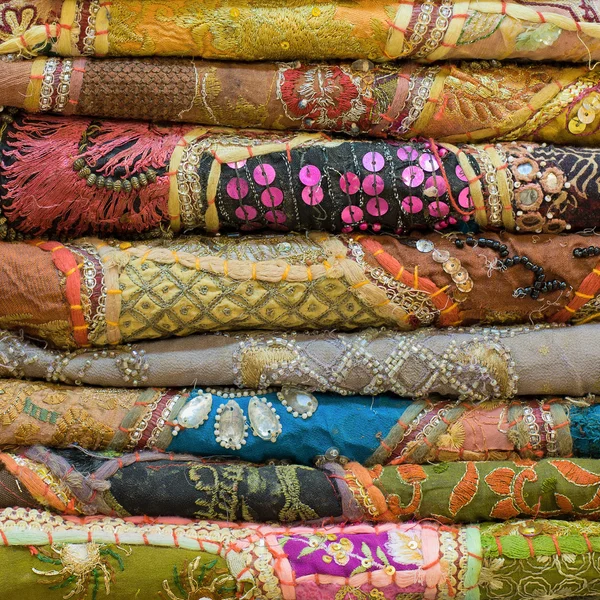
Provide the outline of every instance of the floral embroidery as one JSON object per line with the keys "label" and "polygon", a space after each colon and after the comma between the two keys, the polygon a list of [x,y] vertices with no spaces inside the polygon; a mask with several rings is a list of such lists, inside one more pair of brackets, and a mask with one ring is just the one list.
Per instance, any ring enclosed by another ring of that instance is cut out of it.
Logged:
{"label": "floral embroidery", "polygon": [[106,595],[110,594],[111,586],[117,572],[125,570],[125,564],[121,555],[107,546],[90,542],[86,544],[66,544],[62,546],[54,545],[48,550],[41,548],[35,549],[35,554],[40,561],[52,565],[62,566],[61,569],[48,570],[32,569],[37,575],[47,578],[44,583],[55,588],[71,588],[63,598],[72,598],[76,600],[83,600],[87,598],[91,586],[92,597],[96,599],[100,586],[104,587]]}
{"label": "floral embroidery", "polygon": [[217,558],[207,563],[202,563],[202,557],[198,557],[191,562],[184,564],[181,569],[173,567],[173,582],[163,581],[164,593],[159,591],[159,596],[165,600],[233,600],[238,597],[236,593],[237,589],[236,581],[226,569],[216,569]]}
{"label": "floral embroidery", "polygon": [[295,120],[301,120],[308,129],[314,125],[335,130],[352,130],[352,123],[357,130],[356,123],[366,111],[360,88],[360,78],[353,74],[347,69],[339,66],[317,65],[298,68],[280,67],[277,80],[277,92],[288,117]]}

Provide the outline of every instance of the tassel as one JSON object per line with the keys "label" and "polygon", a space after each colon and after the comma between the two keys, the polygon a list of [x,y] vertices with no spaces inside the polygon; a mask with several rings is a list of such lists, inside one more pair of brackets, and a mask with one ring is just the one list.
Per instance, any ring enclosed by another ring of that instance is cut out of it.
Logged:
{"label": "tassel", "polygon": [[[155,227],[168,220],[167,211],[169,188],[169,179],[167,175],[158,176],[156,181],[131,192],[110,190],[91,185],[74,170],[74,162],[81,157],[96,175],[117,180],[141,174],[151,168],[158,172],[164,171],[171,155],[182,134],[182,128],[170,129],[168,135],[147,124],[125,121],[103,122],[90,134],[90,120],[73,118],[68,120],[57,117],[32,115],[15,124],[7,137],[4,162],[1,166],[4,186],[4,215],[18,224],[18,229],[23,233],[36,236],[47,234],[78,236],[93,233],[125,234],[142,232]],[[85,138],[89,144],[80,151],[80,145]]]}

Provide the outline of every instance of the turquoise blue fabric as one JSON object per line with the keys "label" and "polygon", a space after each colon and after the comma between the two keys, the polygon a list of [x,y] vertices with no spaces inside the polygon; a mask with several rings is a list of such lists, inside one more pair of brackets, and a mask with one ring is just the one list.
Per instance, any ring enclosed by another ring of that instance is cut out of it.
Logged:
{"label": "turquoise blue fabric", "polygon": [[573,451],[574,455],[584,457],[595,458],[600,457],[600,405],[593,405],[589,407],[583,407],[571,406],[570,411],[571,424],[570,428],[573,441]]}
{"label": "turquoise blue fabric", "polygon": [[[243,460],[261,462],[270,459],[287,459],[297,464],[312,465],[314,457],[325,454],[332,447],[338,448],[340,454],[354,461],[363,462],[379,447],[381,436],[385,436],[412,402],[391,395],[369,396],[341,396],[334,394],[314,394],[319,403],[317,411],[308,419],[294,418],[280,402],[275,392],[259,396],[272,403],[281,420],[282,432],[274,443],[255,436],[249,426],[245,445],[239,450],[226,449],[217,444],[214,433],[215,419],[219,405],[227,403],[228,399],[213,395],[213,406],[208,420],[197,429],[187,429],[180,432],[169,446],[168,451],[210,456],[218,455],[235,456]],[[248,423],[248,405],[252,396],[235,397],[235,401],[243,408]]]}

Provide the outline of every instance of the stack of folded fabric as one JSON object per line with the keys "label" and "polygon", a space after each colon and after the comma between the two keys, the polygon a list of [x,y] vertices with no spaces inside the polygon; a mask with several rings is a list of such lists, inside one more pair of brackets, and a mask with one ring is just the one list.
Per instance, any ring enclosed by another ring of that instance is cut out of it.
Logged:
{"label": "stack of folded fabric", "polygon": [[2,599],[227,600],[564,600],[600,596],[600,404],[600,240],[600,67],[600,6],[593,0],[33,0],[0,1],[0,257],[0,586]]}

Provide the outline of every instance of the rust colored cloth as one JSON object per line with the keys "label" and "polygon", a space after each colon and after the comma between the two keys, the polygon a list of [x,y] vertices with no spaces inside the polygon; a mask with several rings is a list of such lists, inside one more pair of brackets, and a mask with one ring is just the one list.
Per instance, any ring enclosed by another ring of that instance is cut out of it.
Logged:
{"label": "rust colored cloth", "polygon": [[[36,270],[37,278],[16,279],[12,270],[0,270],[0,289],[4,290],[1,316],[10,330],[24,328],[62,348],[97,346],[212,331],[326,329],[356,330],[379,325],[405,331],[431,325],[442,327],[477,324],[580,323],[597,320],[600,314],[600,250],[589,236],[491,236],[478,238],[462,235],[451,238],[433,234],[403,238],[387,236],[337,236],[313,233],[234,238],[187,236],[178,239],[136,243],[84,239],[65,246],[56,242],[0,244],[0,265],[17,254],[25,270]],[[70,328],[54,330],[56,306],[41,304],[14,324],[11,320],[16,304],[37,294],[39,278],[61,280],[62,312],[70,314]]]}
{"label": "rust colored cloth", "polygon": [[[208,125],[285,130],[319,130],[373,135],[408,140],[418,135],[446,142],[468,142],[494,140],[531,140],[592,146],[599,141],[600,112],[586,107],[599,104],[600,69],[589,70],[588,66],[469,62],[427,66],[411,62],[376,66],[366,61],[351,63],[252,63],[160,58],[69,59],[40,58],[32,62],[6,63],[0,73],[0,105],[24,108],[28,111],[153,120],[184,121]],[[40,72],[52,82],[41,87],[38,76]]]}
{"label": "rust colored cloth", "polygon": [[598,227],[600,207],[600,151],[592,147],[554,146],[524,142],[489,145],[437,143],[433,140],[410,141],[332,139],[323,133],[289,133],[209,128],[130,121],[25,114],[12,109],[0,116],[0,237],[10,240],[34,236],[57,236],[62,239],[92,234],[121,237],[154,237],[195,230],[253,232],[262,228],[284,231],[323,230],[333,232],[363,231],[405,233],[415,230],[504,229],[515,232],[558,233]]}
{"label": "rust colored cloth", "polygon": [[0,267],[0,328],[20,329],[41,339],[53,339],[56,343],[69,345],[72,341],[72,323],[66,297],[66,289],[63,273],[56,267],[63,264],[64,255],[46,251],[34,245],[23,245],[2,244]]}

